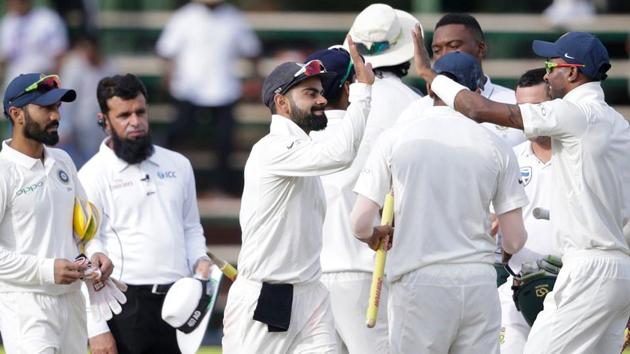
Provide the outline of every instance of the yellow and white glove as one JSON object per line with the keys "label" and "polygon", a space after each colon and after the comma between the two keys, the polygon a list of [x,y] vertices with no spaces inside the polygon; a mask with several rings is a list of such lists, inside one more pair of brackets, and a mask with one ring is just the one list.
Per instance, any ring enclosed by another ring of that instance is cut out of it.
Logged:
{"label": "yellow and white glove", "polygon": [[80,245],[84,245],[95,237],[99,229],[101,218],[97,207],[92,203],[86,200],[80,200],[79,198],[75,198],[73,217],[73,232],[76,239]]}

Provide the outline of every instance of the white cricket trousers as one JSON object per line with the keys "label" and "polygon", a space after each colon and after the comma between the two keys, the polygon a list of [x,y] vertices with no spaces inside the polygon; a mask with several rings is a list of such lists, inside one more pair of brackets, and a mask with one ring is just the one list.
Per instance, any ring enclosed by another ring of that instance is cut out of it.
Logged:
{"label": "white cricket trousers", "polygon": [[513,280],[514,279],[510,276],[505,283],[498,288],[501,307],[501,326],[499,338],[500,348],[501,354],[522,354],[531,328],[521,313],[517,309],[512,296],[513,292],[511,288]]}
{"label": "white cricket trousers", "polygon": [[336,353],[336,342],[334,326],[328,291],[319,280],[307,283],[294,285],[293,292],[292,312],[288,332],[269,332],[267,324],[254,320],[253,317],[262,284],[239,276],[230,289],[224,314],[222,348],[224,354],[253,354],[318,353]]}
{"label": "white cricket trousers", "polygon": [[496,272],[492,264],[474,264],[438,264],[426,266],[405,274],[397,280],[390,282],[389,306],[388,311],[391,353],[399,354],[472,354],[499,354],[500,305],[496,284]]}
{"label": "white cricket trousers", "polygon": [[531,354],[619,354],[623,345],[624,329],[630,315],[630,256],[618,251],[585,250],[565,254],[562,258],[563,264],[553,289],[545,298],[543,311],[538,315],[528,338],[524,353]]}
{"label": "white cricket trousers", "polygon": [[0,329],[7,354],[87,354],[87,331],[85,302],[82,293],[78,290],[56,296],[25,292],[18,292],[0,293]]}
{"label": "white cricket trousers", "polygon": [[376,325],[372,328],[366,328],[366,314],[371,286],[372,274],[365,272],[331,272],[322,274],[321,280],[330,292],[330,300],[337,337],[338,349],[339,353],[362,354],[389,354],[387,312],[388,284],[383,282],[380,305],[378,311]]}

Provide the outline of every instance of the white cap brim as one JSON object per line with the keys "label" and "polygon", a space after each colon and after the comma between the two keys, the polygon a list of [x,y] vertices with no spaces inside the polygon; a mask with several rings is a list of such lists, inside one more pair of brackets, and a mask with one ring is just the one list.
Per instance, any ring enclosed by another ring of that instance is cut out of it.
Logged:
{"label": "white cap brim", "polygon": [[[401,10],[395,9],[395,12],[400,22],[402,32],[400,40],[391,48],[384,52],[374,55],[363,55],[366,62],[372,64],[373,68],[392,66],[404,63],[412,59],[414,55],[414,49],[412,33],[416,24],[420,24],[422,33],[424,38],[424,33],[423,28],[418,19],[406,12]],[[344,40],[343,47],[348,51],[348,45],[347,40]],[[352,35],[352,28],[349,33]]]}

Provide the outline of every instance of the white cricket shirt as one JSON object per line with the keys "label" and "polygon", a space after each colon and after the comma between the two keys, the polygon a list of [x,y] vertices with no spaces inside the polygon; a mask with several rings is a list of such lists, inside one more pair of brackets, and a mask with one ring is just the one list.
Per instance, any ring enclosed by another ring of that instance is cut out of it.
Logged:
{"label": "white cricket shirt", "polygon": [[[372,95],[371,106],[366,128],[358,152],[351,166],[342,171],[320,177],[325,192],[327,209],[323,227],[323,242],[320,260],[323,272],[357,271],[372,272],[374,264],[374,252],[364,243],[356,239],[352,231],[350,217],[356,198],[353,188],[375,142],[381,133],[394,125],[401,111],[420,96],[401,81],[396,75],[384,71],[381,78],[377,77],[372,88]],[[323,131],[310,133],[314,141],[320,141],[340,128],[346,112],[338,110],[325,112],[329,119],[327,128]],[[377,218],[374,225],[378,224]]]}
{"label": "white cricket shirt", "polygon": [[234,103],[241,95],[241,74],[235,64],[240,57],[255,57],[261,50],[261,44],[241,13],[233,5],[223,4],[212,10],[200,3],[191,2],[175,12],[164,28],[156,45],[158,55],[173,60],[174,66],[170,86],[170,93],[179,100],[186,100],[201,106],[216,106]]}
{"label": "white cricket shirt", "polygon": [[206,254],[205,240],[200,222],[193,171],[189,161],[181,154],[156,146],[152,156],[138,164],[131,165],[117,157],[111,148],[106,145],[107,138],[102,143],[98,153],[81,168],[79,175],[89,199],[103,211],[100,235],[88,244],[86,249],[89,254],[100,251],[108,255],[115,266],[112,276],[128,284],[138,285],[170,283],[192,274],[195,262]]}
{"label": "white cricket shirt", "polygon": [[254,145],[245,167],[245,182],[240,213],[240,223],[242,231],[242,245],[238,261],[239,275],[251,280],[275,283],[301,283],[318,279],[321,273],[320,256],[322,245],[322,226],[326,209],[324,192],[319,176],[339,171],[349,166],[356,154],[363,135],[370,107],[371,86],[355,82],[350,87],[350,104],[346,118],[329,138],[315,142],[298,126],[288,118],[273,114],[269,133]]}
{"label": "white cricket shirt", "polygon": [[513,152],[501,139],[473,121],[445,106],[427,108],[422,117],[404,125],[397,126],[383,133],[375,145],[354,190],[382,206],[391,184],[394,190],[396,229],[386,267],[389,280],[394,280],[408,272],[430,264],[441,263],[493,263],[495,242],[490,233],[489,204],[493,203],[499,215],[526,205],[528,201],[524,191],[519,182],[519,169]]}
{"label": "white cricket shirt", "polygon": [[625,119],[605,102],[604,93],[599,82],[592,82],[581,85],[567,93],[564,98],[535,104],[525,104],[519,105],[523,119],[524,131],[528,137],[543,136],[550,136],[552,140],[552,166],[554,186],[551,197],[551,205],[554,233],[554,244],[564,254],[574,251],[593,249],[604,250],[617,250],[630,254],[622,229],[624,224],[630,219],[630,125]]}
{"label": "white cricket shirt", "polygon": [[529,204],[523,207],[522,212],[525,226],[528,236],[527,240],[523,249],[513,255],[509,263],[511,268],[518,273],[524,261],[534,261],[550,254],[558,256],[560,253],[553,245],[551,220],[535,219],[532,214],[533,209],[537,207],[550,210],[550,206],[551,196],[553,189],[551,165],[551,160],[546,163],[542,162],[534,153],[532,149],[532,143],[528,140],[513,148],[520,167],[520,175],[522,183],[529,200]]}
{"label": "white cricket shirt", "polygon": [[75,196],[85,198],[72,159],[63,150],[44,147],[44,161],[32,158],[8,146],[10,140],[5,140],[0,151],[0,216],[0,292],[29,292],[56,295],[80,290],[80,281],[67,285],[54,284],[54,259],[63,258],[72,261],[79,253],[73,234],[72,223]]}

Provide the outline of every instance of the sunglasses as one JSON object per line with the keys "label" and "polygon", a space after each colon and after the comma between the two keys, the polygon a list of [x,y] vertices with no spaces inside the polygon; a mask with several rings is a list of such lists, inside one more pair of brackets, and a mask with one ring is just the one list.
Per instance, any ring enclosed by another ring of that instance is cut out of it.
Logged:
{"label": "sunglasses", "polygon": [[365,43],[355,42],[356,50],[362,55],[373,55],[384,52],[394,46],[402,36],[402,29],[393,41],[384,41],[374,42],[368,47]]}
{"label": "sunglasses", "polygon": [[37,91],[45,93],[61,86],[60,79],[58,75],[48,75],[42,77],[37,81],[25,88],[23,92],[9,99],[8,103],[10,103],[23,96],[32,92]]}
{"label": "sunglasses", "polygon": [[300,77],[298,76],[303,75],[308,77],[322,73],[326,73],[326,68],[320,60],[315,59],[308,62],[304,64],[297,64],[301,66],[301,69],[294,74],[294,78]]}
{"label": "sunglasses", "polygon": [[545,61],[545,69],[547,74],[550,74],[554,68],[567,67],[575,67],[577,68],[584,67],[587,65],[581,64],[577,64],[561,63],[557,63],[549,61]]}

